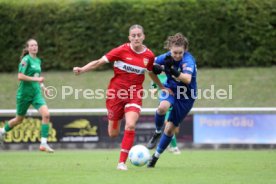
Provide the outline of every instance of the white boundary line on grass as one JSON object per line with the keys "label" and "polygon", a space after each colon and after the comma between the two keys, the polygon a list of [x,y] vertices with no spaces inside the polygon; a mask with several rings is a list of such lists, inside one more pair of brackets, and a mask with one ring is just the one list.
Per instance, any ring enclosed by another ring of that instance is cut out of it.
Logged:
{"label": "white boundary line on grass", "polygon": [[[215,113],[213,114],[222,113],[271,113],[276,113],[276,108],[272,107],[251,108],[246,107],[242,108],[238,108],[232,107],[228,108],[214,107],[212,108],[192,108],[191,113],[190,111],[191,114],[200,113]],[[90,108],[86,108],[84,109],[49,109],[50,114],[56,114],[60,115],[67,114],[81,114],[83,113],[88,114],[107,113],[107,110],[104,108],[96,108],[94,109]],[[16,111],[15,109],[0,109],[0,116],[3,115],[13,115],[17,112]],[[156,111],[156,108],[142,108],[142,113],[152,113]],[[29,115],[38,114],[37,110],[33,109],[29,109],[27,113],[27,115]]]}

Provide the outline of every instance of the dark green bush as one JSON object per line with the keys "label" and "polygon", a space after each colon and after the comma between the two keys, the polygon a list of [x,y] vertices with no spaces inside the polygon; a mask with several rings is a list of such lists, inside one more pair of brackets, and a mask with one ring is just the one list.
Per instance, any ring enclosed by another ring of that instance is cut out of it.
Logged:
{"label": "dark green bush", "polygon": [[0,2],[0,39],[1,59],[0,71],[16,71],[20,54],[25,41],[29,38],[35,38],[39,43],[40,49],[39,56],[45,61],[43,69],[68,70],[77,65],[83,65],[89,61],[100,57],[114,47],[128,41],[128,28],[133,24],[137,23],[144,26],[146,35],[145,44],[154,51],[156,55],[164,53],[163,44],[167,36],[180,32],[187,36],[190,41],[190,50],[196,58],[199,67],[229,67],[252,66],[271,66],[276,64],[276,33],[275,29],[276,21],[276,0],[193,0],[179,1],[175,0],[141,1],[111,0],[111,1],[74,1],[59,3],[54,1],[38,3],[12,3]]}

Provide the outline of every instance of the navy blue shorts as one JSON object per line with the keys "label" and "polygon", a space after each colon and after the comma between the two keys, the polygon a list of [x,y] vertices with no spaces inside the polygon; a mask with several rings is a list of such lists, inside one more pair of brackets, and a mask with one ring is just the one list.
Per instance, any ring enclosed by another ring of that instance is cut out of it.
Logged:
{"label": "navy blue shorts", "polygon": [[177,99],[177,95],[173,96],[174,95],[170,95],[162,91],[160,94],[159,98],[160,102],[165,100],[169,102],[170,102],[172,109],[168,118],[168,121],[173,123],[177,128],[179,125],[190,111],[192,109],[195,99],[191,99],[193,98],[187,99],[183,98]]}

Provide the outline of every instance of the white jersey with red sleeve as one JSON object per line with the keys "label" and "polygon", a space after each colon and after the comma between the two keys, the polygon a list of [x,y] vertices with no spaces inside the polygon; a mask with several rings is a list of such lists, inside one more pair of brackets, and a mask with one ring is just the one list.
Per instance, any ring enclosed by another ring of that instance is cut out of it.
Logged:
{"label": "white jersey with red sleeve", "polygon": [[135,52],[131,47],[130,43],[126,43],[110,51],[104,56],[103,56],[106,61],[107,62],[114,63],[113,67],[114,69],[114,76],[111,80],[110,82],[110,86],[113,86],[113,84],[122,88],[128,88],[133,85],[136,85],[136,87],[141,88],[145,77],[144,74],[146,70],[151,71],[153,66],[155,56],[151,50],[145,47],[143,51],[139,53]]}

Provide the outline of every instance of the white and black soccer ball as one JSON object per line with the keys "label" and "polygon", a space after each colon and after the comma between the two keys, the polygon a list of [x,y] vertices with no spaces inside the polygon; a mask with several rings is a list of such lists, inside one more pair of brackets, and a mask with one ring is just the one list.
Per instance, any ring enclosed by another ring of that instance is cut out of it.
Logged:
{"label": "white and black soccer ball", "polygon": [[150,153],[149,151],[145,146],[141,145],[137,145],[133,146],[129,152],[129,156],[128,156],[131,163],[136,166],[144,166],[149,161],[150,157]]}

